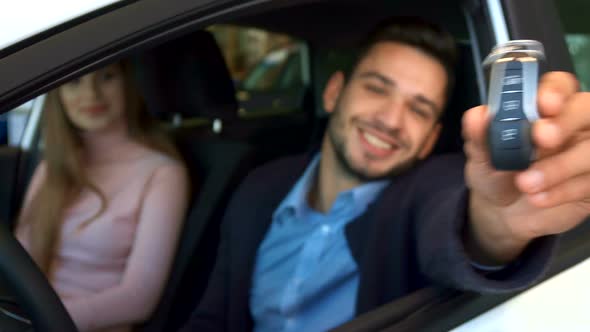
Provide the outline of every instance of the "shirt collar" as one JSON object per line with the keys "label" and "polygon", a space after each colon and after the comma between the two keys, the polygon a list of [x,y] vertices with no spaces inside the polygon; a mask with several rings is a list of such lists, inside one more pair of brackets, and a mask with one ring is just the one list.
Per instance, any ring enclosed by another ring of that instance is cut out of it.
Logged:
{"label": "shirt collar", "polygon": [[[295,185],[273,214],[273,220],[277,220],[280,222],[286,217],[300,218],[303,214],[305,209],[309,209],[307,198],[309,192],[317,174],[320,158],[320,153],[317,153]],[[355,207],[363,210],[374,201],[384,188],[389,184],[390,180],[379,180],[365,183],[359,186],[343,192],[339,193],[337,197],[336,202],[346,196],[352,196],[352,203]]]}
{"label": "shirt collar", "polygon": [[287,216],[298,218],[301,216],[307,204],[307,195],[309,191],[317,172],[320,158],[319,152],[312,160],[302,175],[286,197],[275,211],[273,215],[273,220],[281,220]]}
{"label": "shirt collar", "polygon": [[389,180],[378,180],[365,183],[348,191],[339,194],[341,195],[347,192],[351,192],[353,199],[353,203],[357,209],[361,209],[364,210],[369,205],[374,202],[382,191],[390,182]]}

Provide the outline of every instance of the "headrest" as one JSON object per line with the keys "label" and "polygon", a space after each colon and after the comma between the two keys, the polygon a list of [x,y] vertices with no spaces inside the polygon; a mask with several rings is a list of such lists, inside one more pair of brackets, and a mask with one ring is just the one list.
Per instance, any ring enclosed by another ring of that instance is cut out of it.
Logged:
{"label": "headrest", "polygon": [[198,31],[158,46],[139,55],[134,58],[135,72],[138,82],[139,89],[146,101],[148,110],[159,119],[168,119],[175,115],[179,115],[183,118],[205,117],[225,120],[237,117],[238,103],[236,99],[234,85],[220,49],[211,33],[207,31]]}
{"label": "headrest", "polygon": [[464,42],[458,42],[458,59],[455,71],[456,79],[455,86],[441,119],[442,126],[443,125],[439,139],[433,153],[454,153],[463,151],[463,140],[461,135],[462,125],[462,117],[465,111],[482,103],[479,92],[477,82],[477,78],[471,44]]}

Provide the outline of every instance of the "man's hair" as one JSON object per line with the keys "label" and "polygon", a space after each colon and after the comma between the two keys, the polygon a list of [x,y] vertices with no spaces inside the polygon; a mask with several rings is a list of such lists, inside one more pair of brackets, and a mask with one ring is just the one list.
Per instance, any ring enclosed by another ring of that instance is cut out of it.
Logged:
{"label": "man's hair", "polygon": [[446,90],[447,101],[455,84],[455,66],[457,59],[457,49],[455,40],[451,34],[440,26],[418,17],[406,16],[408,17],[392,17],[381,22],[365,37],[360,45],[356,58],[351,69],[350,73],[354,72],[357,66],[375,45],[382,42],[397,42],[414,47],[431,56],[437,60],[444,68],[447,74],[448,80]]}

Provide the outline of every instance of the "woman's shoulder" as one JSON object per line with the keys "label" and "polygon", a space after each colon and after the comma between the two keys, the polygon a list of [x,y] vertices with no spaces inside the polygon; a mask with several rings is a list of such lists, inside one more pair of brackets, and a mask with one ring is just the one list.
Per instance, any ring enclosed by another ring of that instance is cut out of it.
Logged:
{"label": "woman's shoulder", "polygon": [[185,177],[188,171],[183,161],[176,158],[166,153],[153,149],[146,148],[146,152],[143,158],[143,162],[155,173],[177,173],[181,176]]}
{"label": "woman's shoulder", "polygon": [[179,195],[186,198],[190,189],[190,180],[189,173],[184,163],[180,160],[160,151],[150,150],[149,154],[144,158],[149,171],[147,175],[145,190],[155,194],[160,193],[166,193],[166,199],[172,199],[177,200]]}

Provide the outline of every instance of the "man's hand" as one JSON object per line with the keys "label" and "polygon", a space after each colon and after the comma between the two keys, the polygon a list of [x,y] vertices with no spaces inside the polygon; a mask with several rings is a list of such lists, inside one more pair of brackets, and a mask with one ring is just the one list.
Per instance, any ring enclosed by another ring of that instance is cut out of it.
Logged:
{"label": "man's hand", "polygon": [[469,224],[466,241],[475,259],[482,263],[506,263],[517,257],[531,240],[537,237],[564,232],[581,223],[590,213],[590,93],[578,92],[579,84],[573,75],[563,72],[552,72],[543,76],[539,85],[538,107],[541,118],[533,124],[532,137],[537,150],[537,159],[527,170],[520,172],[497,171],[491,166],[486,139],[489,117],[485,105],[468,110],[463,118],[464,148],[468,158],[466,166],[466,182],[470,189]]}

